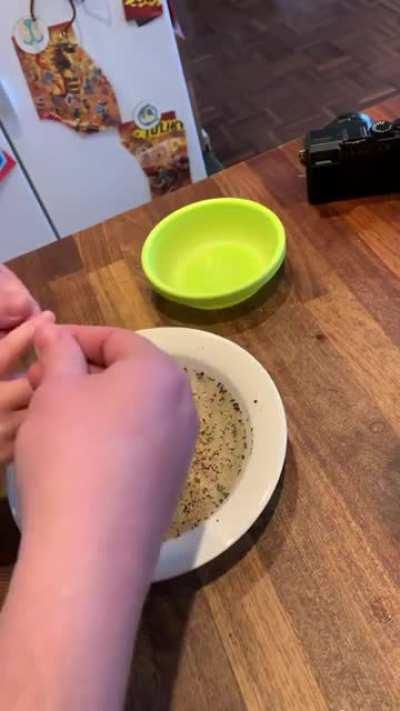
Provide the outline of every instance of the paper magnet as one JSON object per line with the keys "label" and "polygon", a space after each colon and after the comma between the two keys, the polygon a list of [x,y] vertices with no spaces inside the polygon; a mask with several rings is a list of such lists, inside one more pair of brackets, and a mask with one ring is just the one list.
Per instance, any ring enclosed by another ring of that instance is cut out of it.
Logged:
{"label": "paper magnet", "polygon": [[128,21],[135,20],[139,26],[160,17],[163,13],[163,7],[162,0],[123,0],[123,5],[125,13],[125,16]]}
{"label": "paper magnet", "polygon": [[14,28],[13,37],[15,43],[21,51],[35,55],[44,51],[48,45],[49,41],[49,33],[48,28],[44,22],[41,19],[28,16],[18,20]]}
{"label": "paper magnet", "polygon": [[0,150],[0,182],[3,181],[10,172],[15,166],[16,162],[6,151]]}
{"label": "paper magnet", "polygon": [[136,120],[122,124],[119,129],[122,144],[136,157],[148,178],[152,196],[155,197],[172,191],[190,183],[191,181],[188,151],[185,129],[182,121],[177,118],[175,112],[162,113],[157,122],[153,122],[158,115],[157,109],[149,104],[140,108],[140,123]]}

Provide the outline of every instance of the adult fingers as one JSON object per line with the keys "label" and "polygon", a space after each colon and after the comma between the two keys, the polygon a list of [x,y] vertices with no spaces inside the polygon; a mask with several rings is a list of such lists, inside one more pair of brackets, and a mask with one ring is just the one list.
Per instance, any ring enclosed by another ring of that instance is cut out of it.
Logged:
{"label": "adult fingers", "polygon": [[142,336],[134,332],[125,329],[105,327],[87,326],[67,326],[68,330],[72,333],[78,342],[86,358],[90,363],[99,367],[108,367],[119,361],[125,360],[133,357],[137,358],[144,357],[148,357],[157,353],[158,355],[162,352]]}
{"label": "adult fingers", "polygon": [[34,344],[39,359],[39,363],[41,370],[41,384],[47,379],[69,375],[80,375],[88,372],[86,360],[84,355],[77,341],[69,330],[62,326],[58,326],[53,324],[45,324],[37,328],[34,337]]}
{"label": "adult fingers", "polygon": [[21,357],[28,348],[32,345],[35,332],[39,324],[45,322],[49,323],[54,321],[54,315],[50,312],[45,312],[27,321],[12,331],[4,338],[0,342],[0,374],[4,374],[9,371],[17,359]]}
{"label": "adult fingers", "polygon": [[34,390],[38,388],[41,382],[43,373],[43,368],[40,362],[37,361],[31,365],[28,369],[26,376],[29,382],[31,387]]}
{"label": "adult fingers", "polygon": [[26,416],[27,410],[25,409],[9,413],[8,415],[5,415],[0,418],[0,443],[8,442],[14,439],[16,435],[19,428],[24,420]]}
{"label": "adult fingers", "polygon": [[3,265],[0,265],[0,330],[7,330],[16,326],[24,321],[40,312],[40,308],[24,285],[16,276],[16,275]]}
{"label": "adult fingers", "polygon": [[8,296],[5,304],[3,301],[0,312],[0,325],[2,330],[9,330],[19,325],[29,319],[40,313],[40,307],[32,298],[28,293],[15,293]]}
{"label": "adult fingers", "polygon": [[27,410],[21,410],[16,412],[11,413],[6,417],[2,417],[0,421],[0,464],[8,464],[14,457],[15,440],[19,429],[27,414]]}
{"label": "adult fingers", "polygon": [[23,377],[14,380],[4,381],[0,384],[0,417],[2,412],[9,412],[15,410],[19,410],[27,407],[32,397],[32,388],[27,378]]}

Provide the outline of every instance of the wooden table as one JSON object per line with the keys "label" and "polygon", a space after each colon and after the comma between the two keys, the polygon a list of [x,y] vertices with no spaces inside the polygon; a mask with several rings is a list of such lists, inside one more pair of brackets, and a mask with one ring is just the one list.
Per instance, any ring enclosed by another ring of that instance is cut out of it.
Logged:
{"label": "wooden table", "polygon": [[[148,711],[243,711],[398,711],[400,707],[400,281],[400,213],[398,197],[382,197],[339,203],[318,208],[309,206],[305,199],[305,182],[297,158],[298,143],[291,143],[226,171],[206,181],[16,260],[12,265],[44,305],[55,310],[60,321],[114,325],[135,328],[178,324],[211,330],[242,344],[266,366],[280,389],[288,413],[290,441],[284,476],[268,510],[238,545],[199,572],[153,588],[146,606],[132,673],[127,708]],[[195,314],[154,297],[138,265],[141,246],[151,227],[164,215],[189,201],[223,195],[243,196],[265,203],[280,214],[288,232],[288,257],[285,269],[268,288],[250,303],[227,312]],[[400,116],[400,101],[391,101],[374,111],[376,117]],[[1,569],[3,594],[12,569],[6,565]]]}

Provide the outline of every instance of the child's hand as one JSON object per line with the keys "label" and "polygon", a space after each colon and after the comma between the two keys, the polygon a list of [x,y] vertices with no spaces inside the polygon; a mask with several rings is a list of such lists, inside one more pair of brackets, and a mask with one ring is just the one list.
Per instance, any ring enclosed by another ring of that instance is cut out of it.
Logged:
{"label": "child's hand", "polygon": [[[116,537],[119,541],[118,551],[124,548],[120,538],[139,542],[145,534],[155,563],[162,537],[172,518],[194,448],[198,423],[189,383],[185,374],[172,359],[139,335],[120,329],[85,327],[64,327],[49,325],[37,330],[35,340],[40,369],[33,368],[34,379],[40,382],[17,440],[17,478],[21,494],[23,531],[41,529],[41,535],[83,537],[94,542],[105,539],[111,548]],[[88,374],[88,362],[102,368],[102,373]],[[146,546],[141,546],[142,555],[147,555]]]}
{"label": "child's hand", "polygon": [[[20,701],[26,708],[122,710],[133,644],[143,603],[159,554],[162,538],[170,523],[193,451],[198,424],[188,379],[175,362],[143,338],[129,331],[103,328],[64,328],[51,325],[38,329],[34,339],[40,365],[29,373],[38,385],[16,441],[16,478],[21,499],[22,539],[19,557],[1,618],[0,633],[3,708],[17,708]],[[88,362],[103,369],[101,373],[89,374]],[[26,680],[23,691],[15,681]]]}
{"label": "child's hand", "polygon": [[50,322],[55,319],[49,311],[44,313],[30,319],[10,332],[0,340],[0,464],[8,463],[13,457],[15,438],[19,427],[24,419],[32,394],[32,389],[27,377],[12,378],[10,374],[14,371],[17,361],[33,344],[33,336],[38,325],[44,322]]}
{"label": "child's hand", "polygon": [[40,310],[38,305],[20,280],[4,265],[0,265],[0,332],[9,330],[22,323],[33,316],[38,314]]}

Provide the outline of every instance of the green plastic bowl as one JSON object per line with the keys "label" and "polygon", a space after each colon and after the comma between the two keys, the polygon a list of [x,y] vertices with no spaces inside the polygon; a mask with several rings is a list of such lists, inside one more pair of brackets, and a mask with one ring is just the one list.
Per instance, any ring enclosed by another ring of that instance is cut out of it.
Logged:
{"label": "green plastic bowl", "polygon": [[284,227],[279,219],[273,212],[257,202],[233,198],[224,198],[203,201],[191,204],[171,214],[160,222],[148,236],[142,250],[142,266],[147,277],[156,291],[168,299],[191,307],[210,310],[230,307],[251,297],[275,275],[285,258],[286,244]]}

